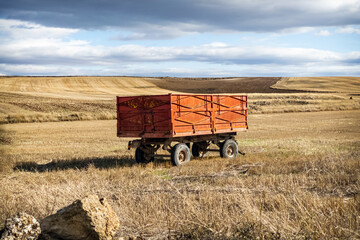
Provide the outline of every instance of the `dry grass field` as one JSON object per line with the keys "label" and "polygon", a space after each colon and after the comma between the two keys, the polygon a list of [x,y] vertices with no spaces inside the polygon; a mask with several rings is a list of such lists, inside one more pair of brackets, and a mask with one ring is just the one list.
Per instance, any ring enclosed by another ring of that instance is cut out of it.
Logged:
{"label": "dry grass field", "polygon": [[[107,120],[116,118],[115,96],[120,95],[165,94],[171,92],[200,93],[246,93],[249,97],[249,113],[311,112],[316,111],[355,110],[360,108],[360,96],[352,94],[360,91],[360,78],[344,78],[344,85],[352,85],[354,89],[345,88],[336,93],[306,92],[298,91],[291,86],[295,85],[286,78],[245,78],[209,79],[158,78],[111,77],[0,77],[0,123],[38,122],[88,120]],[[310,89],[313,82],[301,83],[301,87]],[[331,86],[332,78],[327,78],[327,86]],[[331,92],[332,88],[323,87],[323,91]],[[273,84],[280,85],[279,89],[272,88]]]}
{"label": "dry grass field", "polygon": [[3,139],[9,139],[3,146],[7,158],[13,161],[14,170],[1,177],[0,212],[1,223],[7,217],[19,211],[26,211],[40,219],[77,199],[93,193],[109,199],[121,221],[119,236],[138,236],[160,238],[175,237],[183,239],[253,239],[257,238],[274,239],[358,239],[360,235],[360,150],[360,111],[298,113],[249,115],[250,130],[237,136],[240,148],[248,154],[231,161],[218,158],[217,153],[205,159],[199,158],[182,167],[172,167],[167,159],[159,159],[145,166],[135,165],[132,151],[126,150],[126,139],[117,139],[115,135],[115,121],[87,121],[13,124],[3,126],[6,133]]}
{"label": "dry grass field", "polygon": [[[115,95],[158,94],[167,94],[175,79],[161,78],[122,78],[118,77],[98,78],[94,77],[54,78],[0,78],[0,118],[2,123],[15,124],[0,124],[0,230],[6,218],[20,211],[24,211],[35,216],[39,220],[78,199],[94,193],[107,198],[119,217],[121,224],[117,237],[133,236],[151,239],[360,239],[360,113],[359,86],[353,91],[346,87],[340,91],[312,92],[301,92],[286,90],[271,90],[271,85],[287,79],[253,78],[259,90],[246,89],[249,79],[177,79],[182,83],[176,91],[183,92],[212,93],[211,87],[222,83],[218,93],[236,92],[243,93],[249,92],[249,131],[239,134],[237,138],[240,148],[246,155],[233,160],[221,159],[215,151],[209,157],[193,159],[189,164],[173,168],[167,158],[159,158],[146,165],[135,165],[133,151],[127,151],[127,139],[116,138]],[[360,78],[348,78],[354,87]],[[310,90],[312,82],[303,83],[304,89]]]}

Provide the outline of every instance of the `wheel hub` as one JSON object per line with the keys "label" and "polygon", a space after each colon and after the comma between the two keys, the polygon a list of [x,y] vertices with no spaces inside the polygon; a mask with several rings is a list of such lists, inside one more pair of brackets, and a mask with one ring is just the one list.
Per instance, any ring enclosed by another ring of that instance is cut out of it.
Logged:
{"label": "wheel hub", "polygon": [[180,151],[179,154],[179,160],[180,162],[184,162],[186,158],[186,152],[184,151]]}
{"label": "wheel hub", "polygon": [[230,145],[227,149],[227,154],[229,157],[233,157],[235,152],[234,148],[231,146]]}

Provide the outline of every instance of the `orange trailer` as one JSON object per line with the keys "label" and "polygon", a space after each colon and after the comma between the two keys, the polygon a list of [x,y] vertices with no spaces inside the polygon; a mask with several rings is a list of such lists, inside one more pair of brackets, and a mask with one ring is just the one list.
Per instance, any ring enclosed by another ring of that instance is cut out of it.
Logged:
{"label": "orange trailer", "polygon": [[[167,95],[133,96],[125,97],[117,97],[117,137],[125,137],[140,138],[140,139],[129,142],[129,149],[136,148],[135,155],[136,162],[143,163],[148,162],[154,159],[157,150],[161,147],[170,152],[172,161],[175,165],[179,165],[190,160],[190,145],[192,142],[192,155],[196,157],[205,156],[210,151],[209,147],[211,143],[217,145],[221,156],[230,158],[238,156],[238,147],[234,137],[238,131],[245,131],[248,129],[247,116],[247,96],[243,95],[198,95],[176,94],[169,94]],[[172,146],[172,142],[178,142],[176,145]]]}

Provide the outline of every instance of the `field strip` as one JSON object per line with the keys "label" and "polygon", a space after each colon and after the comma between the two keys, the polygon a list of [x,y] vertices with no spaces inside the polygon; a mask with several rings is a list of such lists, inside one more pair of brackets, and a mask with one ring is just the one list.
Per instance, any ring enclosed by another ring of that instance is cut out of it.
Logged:
{"label": "field strip", "polygon": [[[132,138],[118,138],[116,135],[116,120],[98,120],[96,121],[46,122],[42,123],[23,123],[2,125],[2,129],[11,134],[11,145],[7,146],[9,154],[17,158],[27,161],[37,155],[36,161],[46,162],[52,159],[71,159],[77,157],[88,157],[101,154],[105,155],[116,156],[124,154],[128,157],[134,151],[128,151],[126,144]],[[295,146],[299,147],[296,139],[304,138],[313,139],[320,139],[320,141],[358,141],[360,134],[360,110],[350,111],[314,112],[298,113],[264,114],[255,114],[249,115],[249,131],[238,134],[239,146],[252,146],[248,151],[256,151],[261,147],[267,147],[256,144],[254,145],[245,139],[255,139],[260,142],[267,139],[275,144],[280,141],[285,142],[290,139]],[[268,152],[276,149],[268,148]]]}
{"label": "field strip", "polygon": [[166,94],[170,92],[169,90],[159,88],[154,84],[143,78],[123,77],[18,77],[2,77],[0,80],[0,87],[3,92],[17,93],[21,94],[59,98],[90,99],[110,99],[118,95],[139,95],[162,94]]}
{"label": "field strip", "polygon": [[278,89],[299,90],[306,91],[329,92],[360,94],[360,77],[291,77],[287,78],[283,78],[271,87]]}

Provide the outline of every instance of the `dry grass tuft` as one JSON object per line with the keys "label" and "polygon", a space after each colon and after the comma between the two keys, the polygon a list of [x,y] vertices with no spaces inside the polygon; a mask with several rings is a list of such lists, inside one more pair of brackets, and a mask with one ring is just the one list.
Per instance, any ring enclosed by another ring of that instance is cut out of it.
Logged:
{"label": "dry grass tuft", "polygon": [[9,172],[12,170],[13,164],[12,160],[7,155],[7,151],[12,142],[10,137],[8,133],[4,130],[4,126],[2,125],[0,125],[0,174]]}

